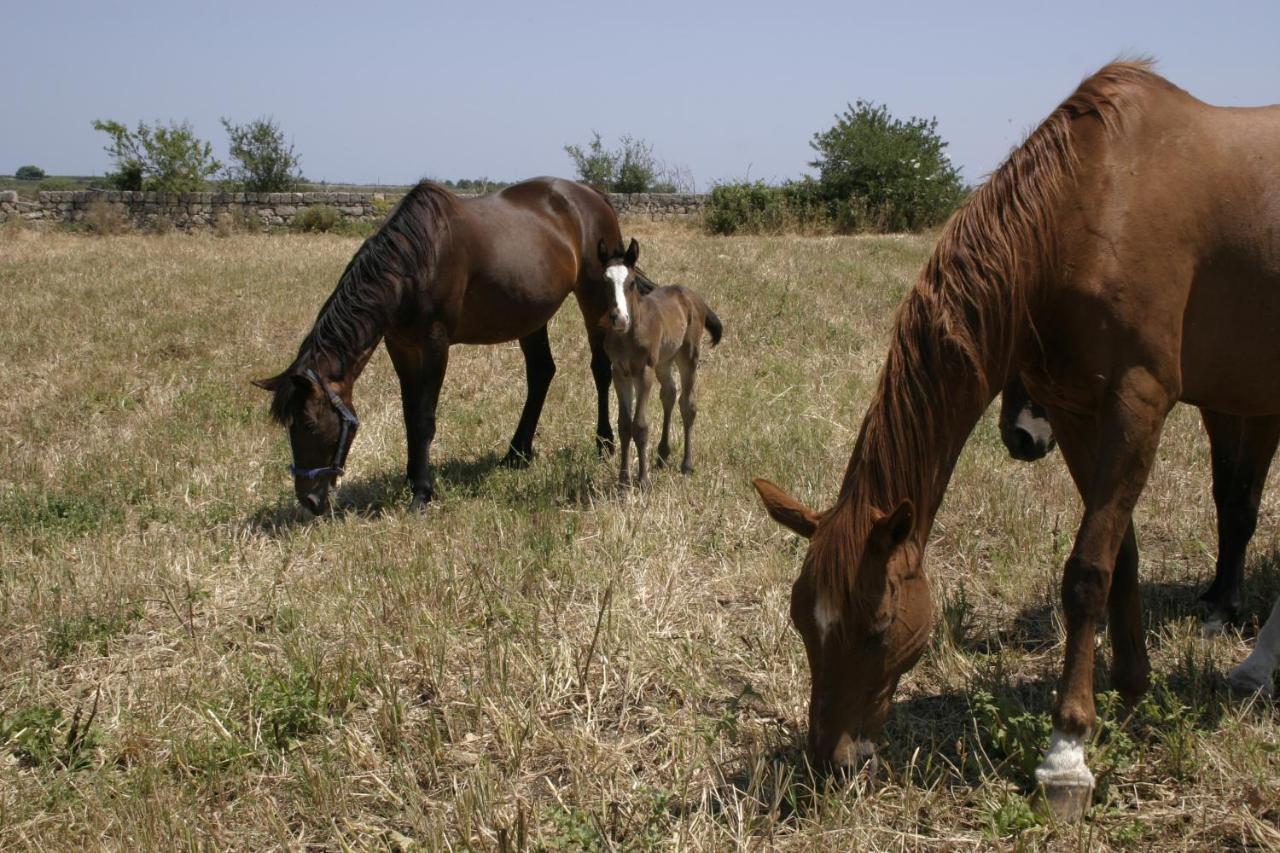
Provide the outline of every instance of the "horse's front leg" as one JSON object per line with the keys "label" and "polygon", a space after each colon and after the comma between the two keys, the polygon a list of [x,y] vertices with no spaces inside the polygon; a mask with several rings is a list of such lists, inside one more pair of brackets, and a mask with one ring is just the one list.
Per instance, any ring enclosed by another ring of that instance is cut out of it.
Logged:
{"label": "horse's front leg", "polygon": [[527,388],[527,398],[518,424],[503,464],[510,467],[526,467],[533,457],[533,441],[547,393],[556,369],[549,342],[546,325],[520,340],[520,345],[525,359]]}
{"label": "horse's front leg", "polygon": [[430,461],[430,447],[436,429],[436,411],[448,361],[448,337],[442,325],[434,324],[425,341],[403,344],[387,339],[387,347],[400,382],[407,443],[407,479],[413,495],[411,509],[422,510],[433,497],[434,487]]}
{"label": "horse's front leg", "polygon": [[[1053,715],[1053,730],[1048,753],[1036,773],[1050,807],[1060,819],[1073,821],[1082,818],[1090,803],[1094,779],[1085,761],[1085,743],[1096,718],[1094,699],[1094,652],[1096,631],[1112,597],[1113,630],[1125,635],[1117,646],[1117,677],[1134,683],[1120,686],[1139,690],[1145,678],[1136,571],[1136,548],[1130,534],[1131,515],[1153,463],[1163,423],[1177,395],[1148,370],[1137,366],[1126,373],[1109,394],[1097,426],[1056,411],[1049,412],[1054,431],[1084,500],[1085,513],[1063,576],[1062,597],[1067,636],[1064,665]],[[1117,569],[1117,557],[1124,545],[1124,566]]]}
{"label": "horse's front leg", "polygon": [[611,360],[604,347],[605,333],[603,323],[606,312],[591,299],[583,295],[583,291],[580,287],[574,294],[584,320],[591,356],[591,370],[597,394],[597,423],[595,433],[597,451],[601,457],[612,454],[615,449],[615,435],[610,422],[609,391],[613,376]]}

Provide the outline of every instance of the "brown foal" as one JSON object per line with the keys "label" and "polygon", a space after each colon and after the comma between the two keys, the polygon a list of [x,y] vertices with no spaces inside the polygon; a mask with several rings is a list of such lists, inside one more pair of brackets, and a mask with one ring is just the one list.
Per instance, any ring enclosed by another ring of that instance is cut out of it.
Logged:
{"label": "brown foal", "polygon": [[710,332],[713,347],[720,342],[723,328],[720,320],[699,296],[684,286],[641,287],[636,271],[639,244],[633,237],[626,251],[611,252],[602,240],[597,250],[606,275],[614,283],[613,302],[608,311],[609,328],[603,345],[611,361],[613,379],[619,405],[620,484],[630,485],[630,445],[634,440],[639,467],[637,485],[646,486],[648,477],[646,404],[655,379],[659,382],[663,413],[662,437],[657,449],[659,467],[667,465],[670,453],[670,427],[677,391],[672,371],[674,366],[680,373],[679,401],[684,433],[682,473],[693,472],[692,430],[696,416],[696,378],[703,330]]}

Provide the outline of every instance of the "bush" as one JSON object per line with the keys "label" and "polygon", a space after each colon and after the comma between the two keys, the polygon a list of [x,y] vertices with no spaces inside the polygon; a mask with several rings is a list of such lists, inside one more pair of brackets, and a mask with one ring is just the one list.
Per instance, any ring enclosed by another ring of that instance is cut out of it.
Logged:
{"label": "bush", "polygon": [[964,188],[958,172],[945,152],[946,144],[936,132],[936,119],[911,118],[905,121],[894,118],[885,106],[860,100],[836,118],[835,126],[814,136],[811,144],[819,157],[809,164],[819,171],[818,184],[830,218],[837,229],[844,231],[863,230],[891,231],[920,229],[943,222],[963,200]]}
{"label": "bush", "polygon": [[293,228],[303,232],[328,232],[334,230],[339,220],[338,211],[327,205],[311,205],[298,212],[293,219]]}
{"label": "bush", "polygon": [[574,145],[566,145],[564,149],[574,163],[578,180],[606,191],[622,193],[691,191],[693,186],[692,177],[688,170],[679,168],[669,169],[655,158],[652,145],[643,140],[628,136],[621,137],[619,149],[611,150],[606,148],[599,133],[593,131],[593,139],[585,149]]}
{"label": "bush", "polygon": [[174,193],[202,191],[209,178],[222,168],[222,164],[213,158],[210,144],[197,138],[188,122],[170,122],[168,128],[157,123],[153,128],[141,122],[132,131],[119,122],[95,120],[92,127],[109,135],[111,142],[105,149],[114,158],[116,170],[110,177],[114,186],[122,190],[141,190]]}
{"label": "bush", "polygon": [[122,234],[129,230],[130,225],[127,214],[122,206],[118,204],[113,204],[103,201],[94,201],[86,212],[84,222],[92,233],[102,236],[106,236]]}
{"label": "bush", "polygon": [[724,235],[778,233],[791,230],[822,230],[830,227],[828,215],[817,184],[810,179],[771,187],[762,181],[721,184],[713,187],[704,212],[704,224],[711,233]]}
{"label": "bush", "polygon": [[45,179],[46,173],[40,167],[33,165],[25,165],[18,168],[15,173],[15,178],[19,180],[32,181]]}
{"label": "bush", "polygon": [[220,119],[230,139],[230,154],[237,163],[227,168],[228,179],[248,192],[278,192],[293,191],[303,179],[299,169],[300,162],[291,144],[286,143],[282,131],[272,118],[263,117],[242,125],[235,125],[225,118]]}

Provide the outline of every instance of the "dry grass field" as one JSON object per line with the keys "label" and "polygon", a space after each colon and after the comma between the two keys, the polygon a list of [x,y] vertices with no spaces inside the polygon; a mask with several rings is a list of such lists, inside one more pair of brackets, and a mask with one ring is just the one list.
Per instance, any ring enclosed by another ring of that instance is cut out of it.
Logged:
{"label": "dry grass field", "polygon": [[[940,619],[927,654],[901,685],[874,779],[828,776],[809,768],[803,749],[808,677],[802,644],[787,622],[788,595],[804,546],[764,516],[749,481],[766,475],[817,507],[833,500],[882,357],[894,306],[932,246],[930,237],[709,238],[691,229],[633,223],[650,275],[697,288],[725,321],[725,340],[702,364],[696,475],[658,471],[649,492],[618,496],[613,463],[596,460],[591,436],[594,401],[580,319],[572,305],[551,324],[558,371],[528,471],[497,469],[524,394],[517,346],[454,351],[437,432],[438,499],[424,516],[405,511],[403,430],[394,373],[380,352],[355,391],[363,424],[332,516],[309,522],[293,505],[286,441],[250,380],[283,368],[358,242],[335,236],[88,236],[0,233],[0,354],[7,378],[0,399],[0,847],[16,849],[934,849],[1007,848],[1214,850],[1280,847],[1280,715],[1227,695],[1222,673],[1246,654],[1257,626],[1203,639],[1194,598],[1211,575],[1215,538],[1205,438],[1194,410],[1176,410],[1138,516],[1155,687],[1140,707],[1125,710],[1107,690],[1105,641],[1098,687],[1106,719],[1089,752],[1100,786],[1088,822],[1054,827],[1026,805],[1063,649],[1056,588],[1080,509],[1059,455],[1030,466],[1007,460],[990,412],[969,440],[934,530],[927,561]],[[1275,483],[1248,561],[1247,610],[1257,620],[1280,590]]]}

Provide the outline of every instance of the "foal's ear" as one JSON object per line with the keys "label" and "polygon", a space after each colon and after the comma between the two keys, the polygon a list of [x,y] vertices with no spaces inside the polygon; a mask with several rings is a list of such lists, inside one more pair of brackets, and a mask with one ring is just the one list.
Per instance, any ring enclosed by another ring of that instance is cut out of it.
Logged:
{"label": "foal's ear", "polygon": [[624,261],[627,267],[634,267],[638,260],[639,253],[640,249],[638,241],[633,237],[630,242],[625,254]]}
{"label": "foal's ear", "polygon": [[870,539],[884,550],[888,551],[902,544],[912,533],[915,521],[913,504],[909,499],[905,499],[889,514],[881,517],[873,523]]}
{"label": "foal's ear", "polygon": [[755,478],[753,483],[770,517],[783,526],[806,538],[811,538],[822,515],[804,505],[777,486],[762,478]]}
{"label": "foal's ear", "polygon": [[609,258],[609,252],[605,241],[602,237],[598,243],[597,252],[598,250],[598,257],[602,265],[607,265]]}

